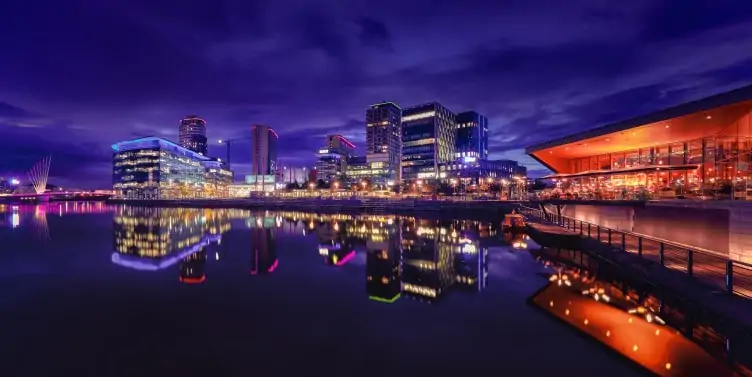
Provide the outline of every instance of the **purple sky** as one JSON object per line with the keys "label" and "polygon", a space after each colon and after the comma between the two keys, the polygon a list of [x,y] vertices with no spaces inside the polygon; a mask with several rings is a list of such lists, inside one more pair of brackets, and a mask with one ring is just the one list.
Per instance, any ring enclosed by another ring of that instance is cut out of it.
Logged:
{"label": "purple sky", "polygon": [[[523,154],[524,146],[749,84],[752,80],[752,4],[749,0],[511,1],[396,1],[234,0],[230,1],[6,0],[0,2],[0,153],[0,175],[21,174],[45,154],[52,154],[51,183],[70,187],[105,188],[111,185],[111,142],[152,134],[176,140],[179,118],[196,113],[208,121],[209,153],[224,158],[226,153],[216,140],[247,136],[253,123],[268,124],[280,133],[280,160],[289,165],[309,165],[327,133],[342,133],[363,150],[365,108],[370,104],[390,99],[404,107],[435,100],[455,111],[474,109],[489,117],[491,157],[518,159],[536,175],[544,169]],[[247,171],[250,146],[233,146],[233,164],[240,175]]]}

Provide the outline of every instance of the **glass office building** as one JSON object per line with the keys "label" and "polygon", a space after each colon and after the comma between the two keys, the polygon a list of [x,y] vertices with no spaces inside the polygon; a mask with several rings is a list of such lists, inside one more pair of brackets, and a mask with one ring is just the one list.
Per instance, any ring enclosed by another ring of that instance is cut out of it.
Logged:
{"label": "glass office building", "polygon": [[456,146],[455,157],[459,159],[467,157],[482,160],[488,160],[488,121],[486,117],[474,111],[469,111],[456,114]]}
{"label": "glass office building", "polygon": [[526,152],[555,173],[547,177],[557,181],[557,194],[589,199],[630,199],[692,197],[725,199],[752,200],[752,85],[742,88],[632,119],[529,147]]}
{"label": "glass office building", "polygon": [[233,174],[217,160],[205,156],[164,139],[153,137],[145,137],[113,144],[113,190],[116,198],[127,199],[188,199],[228,197],[228,187],[233,183]]}
{"label": "glass office building", "polygon": [[431,103],[404,109],[402,115],[402,179],[408,184],[420,179],[425,179],[429,180],[441,178],[439,172],[440,165],[454,161],[456,132],[455,127],[455,115],[445,107],[437,103]]}

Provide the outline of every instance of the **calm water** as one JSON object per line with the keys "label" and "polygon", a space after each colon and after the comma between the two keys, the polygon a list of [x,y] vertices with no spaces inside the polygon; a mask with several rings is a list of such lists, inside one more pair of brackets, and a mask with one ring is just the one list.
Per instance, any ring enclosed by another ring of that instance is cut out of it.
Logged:
{"label": "calm water", "polygon": [[504,236],[497,223],[386,216],[321,215],[293,212],[253,212],[241,210],[145,209],[82,203],[54,203],[44,206],[0,206],[0,325],[0,376],[80,375],[85,376],[170,376],[324,375],[443,375],[478,372],[497,375],[636,376],[639,370],[623,358],[604,351],[604,347],[527,301],[549,283],[551,268],[527,250],[538,248],[524,236]]}

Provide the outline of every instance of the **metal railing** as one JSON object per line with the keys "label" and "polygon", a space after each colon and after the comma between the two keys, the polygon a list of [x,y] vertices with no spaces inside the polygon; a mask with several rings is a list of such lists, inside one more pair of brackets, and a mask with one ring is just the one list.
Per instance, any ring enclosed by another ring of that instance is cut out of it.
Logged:
{"label": "metal railing", "polygon": [[618,250],[638,255],[639,257],[656,263],[663,267],[683,272],[689,276],[721,289],[730,294],[734,294],[748,298],[752,298],[752,265],[730,259],[722,254],[631,232],[609,228],[568,217],[546,212],[538,209],[521,206],[518,211],[524,215],[540,219],[555,224],[579,234],[584,237],[598,241]]}

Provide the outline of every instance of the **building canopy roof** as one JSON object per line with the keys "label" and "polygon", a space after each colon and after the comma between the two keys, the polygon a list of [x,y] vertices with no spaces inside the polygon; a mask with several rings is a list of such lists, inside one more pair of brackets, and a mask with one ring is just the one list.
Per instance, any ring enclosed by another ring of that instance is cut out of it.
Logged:
{"label": "building canopy roof", "polygon": [[555,160],[564,160],[630,150],[681,141],[691,140],[717,134],[728,126],[733,124],[752,111],[752,85],[634,118],[530,146],[525,152],[556,172]]}

